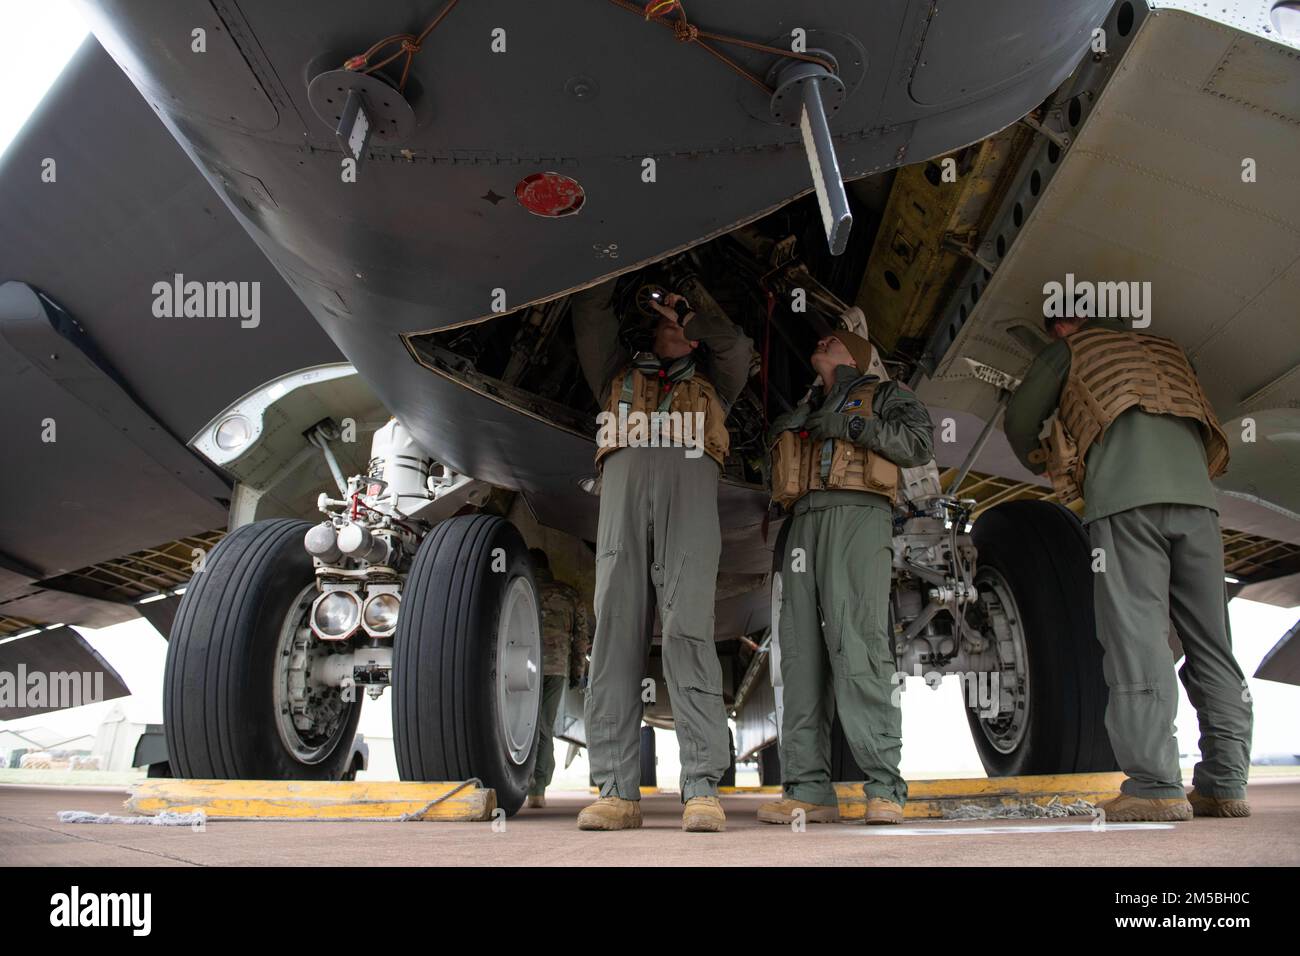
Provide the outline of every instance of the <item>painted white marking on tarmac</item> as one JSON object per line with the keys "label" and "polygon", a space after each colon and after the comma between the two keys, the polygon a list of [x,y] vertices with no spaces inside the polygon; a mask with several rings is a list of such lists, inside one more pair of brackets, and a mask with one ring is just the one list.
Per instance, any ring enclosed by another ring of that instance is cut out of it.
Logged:
{"label": "painted white marking on tarmac", "polygon": [[961,836],[1007,834],[1033,834],[1075,832],[1081,833],[1129,830],[1161,830],[1174,829],[1175,825],[1171,823],[1108,823],[1102,828],[1089,823],[1074,824],[1017,825],[967,827],[937,827],[909,828],[866,826],[860,832],[867,836]]}

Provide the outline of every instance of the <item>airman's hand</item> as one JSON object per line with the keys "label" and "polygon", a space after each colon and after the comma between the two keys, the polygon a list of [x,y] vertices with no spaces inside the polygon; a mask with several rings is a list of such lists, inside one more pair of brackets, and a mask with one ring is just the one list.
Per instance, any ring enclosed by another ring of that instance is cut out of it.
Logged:
{"label": "airman's hand", "polygon": [[848,426],[853,416],[835,411],[823,404],[824,406],[809,416],[804,426],[809,432],[811,437],[816,440],[832,439],[843,439],[848,437]]}
{"label": "airman's hand", "polygon": [[800,430],[804,428],[810,411],[809,406],[801,404],[792,411],[784,414],[773,420],[765,436],[765,442],[769,446],[776,441],[782,431]]}
{"label": "airman's hand", "polygon": [[695,315],[695,311],[689,311],[679,319],[676,309],[677,302],[686,301],[681,295],[674,293],[666,293],[662,303],[651,298],[650,303],[663,317],[669,319],[685,328],[687,324]]}

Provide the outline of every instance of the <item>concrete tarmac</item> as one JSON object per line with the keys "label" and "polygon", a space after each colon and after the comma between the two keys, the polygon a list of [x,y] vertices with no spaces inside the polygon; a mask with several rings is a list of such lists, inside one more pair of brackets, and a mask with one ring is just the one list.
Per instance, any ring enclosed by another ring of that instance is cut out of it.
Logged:
{"label": "concrete tarmac", "polygon": [[729,828],[722,834],[690,834],[680,831],[680,805],[676,794],[659,794],[643,799],[644,829],[610,833],[578,832],[573,818],[592,797],[577,793],[553,794],[544,810],[525,810],[503,823],[400,823],[210,822],[201,833],[186,827],[60,824],[55,814],[64,808],[121,814],[125,790],[0,785],[0,866],[240,866],[471,865],[721,866],[808,865],[853,866],[894,865],[1275,866],[1300,864],[1300,779],[1253,782],[1248,792],[1254,815],[1244,819],[1199,819],[1172,825],[1112,825],[1096,831],[1086,818],[968,821],[908,821],[899,827],[867,827],[860,824],[809,825],[804,832],[757,822],[754,810],[771,795],[746,793],[723,797]]}

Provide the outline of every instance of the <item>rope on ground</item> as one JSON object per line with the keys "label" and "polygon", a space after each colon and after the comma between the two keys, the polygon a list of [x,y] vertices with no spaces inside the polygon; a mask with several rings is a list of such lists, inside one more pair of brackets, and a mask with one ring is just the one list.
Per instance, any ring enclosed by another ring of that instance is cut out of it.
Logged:
{"label": "rope on ground", "polygon": [[1080,798],[1068,803],[1061,803],[1059,797],[1054,797],[1044,805],[1030,801],[995,807],[982,806],[974,804],[962,804],[943,811],[943,820],[1017,819],[1058,818],[1070,816],[1094,816],[1097,808],[1091,803]]}
{"label": "rope on ground", "polygon": [[171,811],[164,811],[154,816],[125,816],[106,813],[102,814],[78,810],[64,810],[57,813],[58,822],[69,824],[112,824],[170,826],[187,826],[202,825],[206,820],[206,814],[202,811],[183,813]]}
{"label": "rope on ground", "polygon": [[154,816],[124,816],[109,814],[95,814],[87,811],[65,810],[58,813],[58,820],[63,823],[124,824],[171,826],[184,826],[203,825],[210,820],[224,822],[294,822],[298,823],[315,822],[396,822],[401,823],[421,820],[428,811],[468,787],[483,788],[482,780],[470,777],[445,793],[429,801],[418,809],[401,815],[342,817],[338,816],[282,817],[230,816],[222,815],[209,818],[206,812],[202,810],[186,813],[163,811]]}

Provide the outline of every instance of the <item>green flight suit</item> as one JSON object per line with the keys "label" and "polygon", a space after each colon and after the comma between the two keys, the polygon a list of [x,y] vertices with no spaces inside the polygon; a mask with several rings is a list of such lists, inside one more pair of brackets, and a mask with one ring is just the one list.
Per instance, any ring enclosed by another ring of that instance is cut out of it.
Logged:
{"label": "green flight suit", "polygon": [[[1135,407],[1123,412],[1087,451],[1084,481],[1085,521],[1094,551],[1101,548],[1105,570],[1094,574],[1094,605],[1098,639],[1104,649],[1103,670],[1110,693],[1105,722],[1115,756],[1126,776],[1122,792],[1152,799],[1183,795],[1174,725],[1178,702],[1168,635],[1171,618],[1186,654],[1179,675],[1199,716],[1201,760],[1196,764],[1192,781],[1199,793],[1220,798],[1245,798],[1253,719],[1245,678],[1232,652],[1224,580],[1223,551],[1215,497],[1198,422],[1176,416],[1151,414]],[[1054,414],[1071,365],[1067,343],[1055,341],[1036,358],[1006,410],[1005,429],[1012,448],[1029,470],[1041,473],[1044,466],[1028,462],[1045,422]],[[1082,325],[1122,331],[1127,327],[1117,320],[1093,319]]]}
{"label": "green flight suit", "polygon": [[[908,787],[899,772],[901,752],[901,710],[894,702],[896,664],[887,622],[892,563],[892,504],[882,495],[860,491],[812,491],[794,503],[782,555],[782,593],[777,627],[783,695],[780,753],[785,796],[821,805],[837,804],[831,778],[830,737],[833,719],[837,711],[853,757],[865,776],[864,793],[904,804]],[[915,467],[932,459],[932,423],[926,409],[907,388],[891,382],[877,387],[872,404],[872,417],[856,442],[903,467]],[[807,427],[812,437],[848,438],[842,426],[846,417],[833,411],[861,376],[852,366],[840,366],[832,390],[823,398],[819,385],[809,402],[773,422],[769,437],[782,430]]]}
{"label": "green flight suit", "polygon": [[[681,756],[681,800],[717,794],[718,782],[730,765],[729,735],[722,693],[722,673],[714,642],[714,602],[721,543],[717,506],[718,464],[706,453],[691,458],[682,447],[624,447],[603,457],[596,558],[595,627],[585,717],[591,773],[601,795],[639,800],[640,735],[653,610],[658,607],[662,628],[664,669]],[[683,292],[697,313],[686,329],[706,346],[697,374],[705,374],[728,409],[748,380],[752,345],[701,285],[692,282]],[[603,406],[612,380],[632,359],[619,341],[617,321],[610,302],[612,282],[573,296],[572,317],[579,358],[593,392]]]}
{"label": "green flight suit", "polygon": [[588,617],[586,608],[579,592],[569,585],[555,580],[548,568],[540,567],[534,570],[541,605],[543,657],[542,702],[536,737],[537,760],[528,791],[530,795],[543,795],[551,780],[555,769],[554,744],[554,727],[566,685],[576,685],[586,672],[586,658],[590,645]]}

